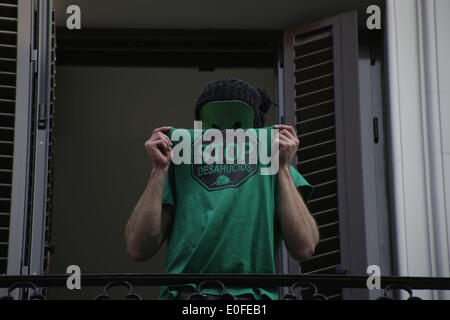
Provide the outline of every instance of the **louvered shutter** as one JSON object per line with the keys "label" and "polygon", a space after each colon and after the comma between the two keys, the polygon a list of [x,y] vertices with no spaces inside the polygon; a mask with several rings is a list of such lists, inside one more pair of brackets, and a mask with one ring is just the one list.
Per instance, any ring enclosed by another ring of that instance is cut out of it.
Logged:
{"label": "louvered shutter", "polygon": [[[357,151],[358,136],[350,143],[348,134],[359,135],[358,131],[346,130],[344,122],[349,121],[347,110],[358,109],[358,87],[357,24],[356,13],[351,13],[316,22],[287,31],[284,35],[285,123],[295,127],[299,138],[300,144],[295,164],[304,177],[316,188],[307,205],[318,225],[320,234],[320,241],[313,256],[299,263],[303,274],[333,274],[349,268],[348,258],[350,254],[348,222],[351,218],[350,209],[355,208],[348,204],[348,173],[350,169],[359,170],[357,166],[348,168],[351,163],[348,159],[349,145]],[[342,299],[342,290],[335,288],[321,288],[321,292],[331,299]],[[345,69],[350,60],[352,67]],[[347,33],[346,29],[353,30]]]}
{"label": "louvered shutter", "polygon": [[17,21],[18,15],[17,0],[1,0],[0,3],[0,274],[6,273],[7,269],[10,218],[12,177],[14,142],[15,99],[16,93],[16,62],[17,40]]}
{"label": "louvered shutter", "polygon": [[[336,143],[334,97],[333,50],[332,32],[328,28],[309,34],[297,35],[294,47],[295,59],[296,128],[301,145],[299,149],[297,166],[304,176],[315,188],[314,194],[310,200],[308,206],[318,225],[321,238],[314,255],[310,258],[301,262],[301,269],[304,274],[325,273],[335,273],[336,268],[340,265],[340,254],[336,160]],[[338,298],[341,291],[335,290],[326,294]]]}
{"label": "louvered shutter", "polygon": [[53,161],[52,153],[53,115],[55,60],[54,16],[51,0],[44,0],[37,2],[25,0],[0,0],[0,169],[0,273],[17,274],[44,274],[48,266],[48,255],[50,227]]}
{"label": "louvered shutter", "polygon": [[43,0],[39,2],[38,12],[36,41],[38,54],[37,64],[38,68],[37,79],[34,121],[35,121],[34,136],[33,192],[32,213],[30,220],[29,236],[30,240],[29,251],[29,269],[31,274],[45,274],[48,268],[50,225],[51,217],[53,158],[52,152],[53,148],[53,125],[55,74],[55,39],[54,12],[51,0]]}
{"label": "louvered shutter", "polygon": [[[315,188],[314,194],[310,200],[308,206],[318,225],[321,238],[314,255],[310,258],[301,262],[301,269],[304,274],[323,273],[335,273],[336,268],[340,265],[339,225],[338,212],[336,158],[336,143],[334,97],[333,50],[332,32],[327,28],[314,33],[297,36],[294,48],[295,60],[296,124],[297,133],[301,143],[298,155],[298,168],[304,176]],[[326,292],[330,296],[339,297],[340,291]]]}

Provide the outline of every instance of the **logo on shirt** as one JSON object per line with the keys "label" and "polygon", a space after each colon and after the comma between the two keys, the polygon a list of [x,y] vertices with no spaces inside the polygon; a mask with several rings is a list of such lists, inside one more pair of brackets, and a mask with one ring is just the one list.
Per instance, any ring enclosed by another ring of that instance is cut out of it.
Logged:
{"label": "logo on shirt", "polygon": [[248,135],[245,141],[236,141],[227,144],[225,139],[219,142],[213,141],[203,141],[201,136],[193,142],[193,148],[201,148],[200,152],[193,152],[193,154],[200,154],[207,159],[224,159],[224,161],[213,162],[208,164],[204,163],[197,164],[192,160],[191,167],[191,176],[206,189],[210,191],[220,190],[228,188],[236,188],[240,186],[258,171],[258,163],[251,163],[250,156],[254,149],[258,147],[258,142],[256,136]]}

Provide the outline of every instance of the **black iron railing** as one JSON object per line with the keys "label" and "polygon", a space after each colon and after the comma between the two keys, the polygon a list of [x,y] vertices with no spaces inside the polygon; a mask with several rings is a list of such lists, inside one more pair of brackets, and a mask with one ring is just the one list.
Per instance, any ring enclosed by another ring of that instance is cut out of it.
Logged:
{"label": "black iron railing", "polygon": [[[340,275],[291,275],[269,274],[147,274],[87,274],[81,275],[81,282],[83,287],[101,287],[105,289],[93,298],[98,300],[111,298],[108,293],[110,288],[119,286],[127,288],[128,293],[122,298],[127,299],[143,299],[135,290],[136,286],[166,286],[193,283],[197,284],[197,291],[190,296],[190,300],[202,300],[205,296],[201,289],[215,287],[223,290],[219,299],[232,300],[237,298],[226,291],[227,286],[232,287],[284,287],[288,288],[288,292],[280,296],[280,300],[296,300],[309,299],[324,300],[328,299],[317,288],[362,289],[370,290],[367,287],[367,276]],[[0,299],[17,299],[16,290],[23,287],[27,294],[23,294],[18,298],[25,299],[47,299],[44,289],[53,287],[65,288],[67,284],[68,274],[57,274],[55,275],[31,276],[0,276],[0,293],[3,287],[5,293]],[[407,292],[410,299],[421,299],[413,295],[413,290],[450,290],[450,278],[428,277],[405,277],[384,276],[380,278],[380,288],[385,293],[377,299],[392,299],[392,290],[403,290]]]}

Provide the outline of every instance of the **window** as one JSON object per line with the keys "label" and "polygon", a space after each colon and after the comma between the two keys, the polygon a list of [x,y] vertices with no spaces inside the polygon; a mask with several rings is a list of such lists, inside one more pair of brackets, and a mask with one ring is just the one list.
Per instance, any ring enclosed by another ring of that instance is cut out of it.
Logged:
{"label": "window", "polygon": [[[298,169],[315,188],[313,195],[308,205],[319,226],[321,238],[314,255],[298,264],[290,258],[288,273],[297,273],[300,268],[302,273],[311,274],[325,274],[346,272],[350,274],[365,274],[368,264],[380,264],[379,249],[381,240],[375,241],[368,236],[374,233],[366,227],[377,229],[380,218],[375,204],[368,204],[367,199],[377,197],[374,193],[368,193],[368,185],[372,183],[368,177],[378,164],[366,152],[375,152],[374,139],[370,137],[372,126],[371,108],[366,98],[360,104],[360,90],[371,86],[371,82],[360,83],[358,43],[358,27],[356,11],[315,22],[285,31],[283,64],[284,80],[284,117],[286,124],[296,127],[300,143],[296,164]],[[341,299],[343,292],[325,289],[320,289],[330,298]],[[344,292],[344,297],[366,298],[353,291]],[[384,176],[378,176],[379,182],[384,188]],[[382,150],[376,149],[381,154],[377,161],[383,159]],[[386,209],[383,214],[387,215]]]}

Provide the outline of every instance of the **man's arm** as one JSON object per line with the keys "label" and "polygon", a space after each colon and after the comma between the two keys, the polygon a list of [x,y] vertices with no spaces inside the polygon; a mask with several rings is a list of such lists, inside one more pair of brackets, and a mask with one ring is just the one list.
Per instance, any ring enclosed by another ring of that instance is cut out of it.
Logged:
{"label": "man's arm", "polygon": [[298,191],[290,174],[289,168],[280,168],[277,175],[280,197],[280,203],[277,209],[277,214],[280,224],[281,232],[287,247],[292,256],[299,261],[305,259],[314,254],[315,247],[319,241],[319,234],[316,222],[310,213],[303,200],[299,191]]}
{"label": "man's arm", "polygon": [[145,147],[150,158],[153,164],[153,168],[148,181],[146,188],[135,207],[129,219],[125,229],[125,240],[127,253],[133,260],[140,261],[144,261],[150,258],[157,252],[161,245],[167,238],[172,226],[173,220],[172,205],[162,205],[162,199],[165,180],[167,176],[170,163],[170,157],[171,143],[169,138],[162,133],[168,130],[166,126],[155,130],[149,140],[145,143]]}
{"label": "man's arm", "polygon": [[319,234],[316,222],[310,213],[300,193],[297,189],[290,174],[290,162],[297,151],[299,143],[298,139],[292,127],[283,125],[276,126],[280,131],[278,136],[280,149],[279,159],[280,163],[279,170],[277,175],[280,198],[280,202],[277,209],[277,216],[280,223],[281,233],[285,241],[287,247],[292,256],[298,260],[303,260],[313,255],[315,248],[319,241]]}

